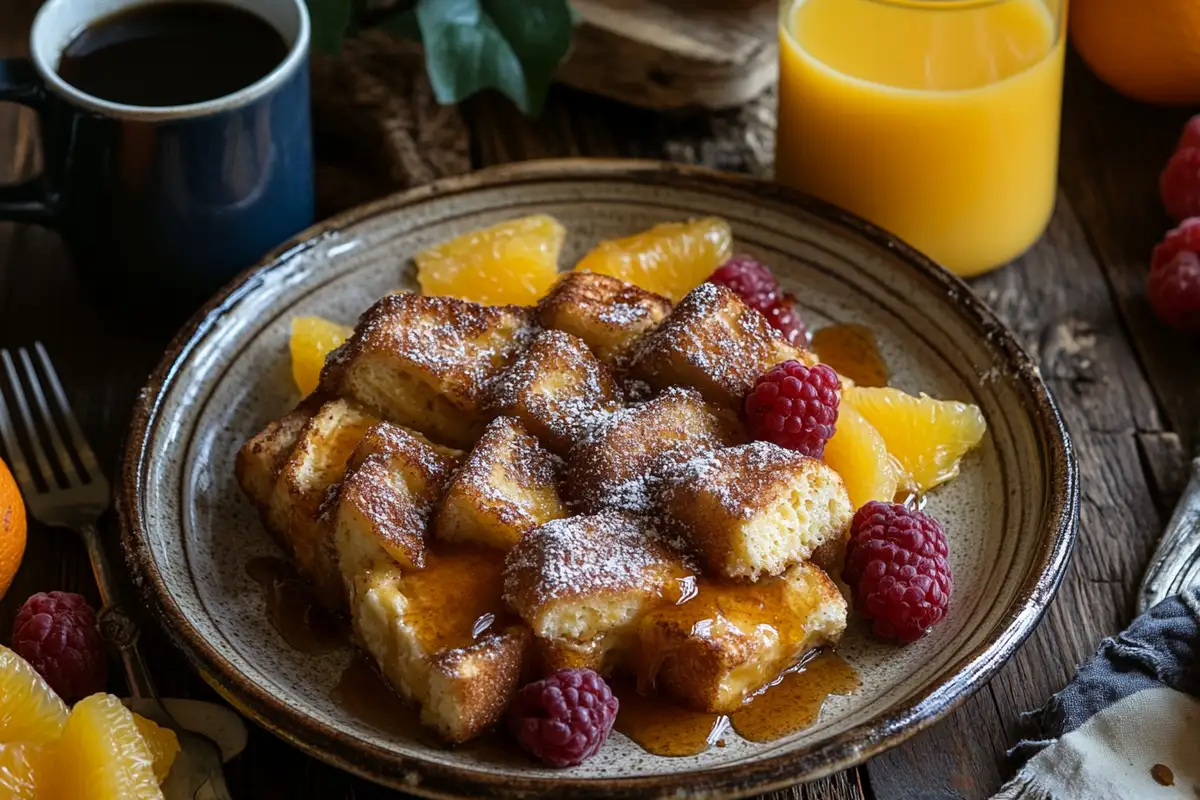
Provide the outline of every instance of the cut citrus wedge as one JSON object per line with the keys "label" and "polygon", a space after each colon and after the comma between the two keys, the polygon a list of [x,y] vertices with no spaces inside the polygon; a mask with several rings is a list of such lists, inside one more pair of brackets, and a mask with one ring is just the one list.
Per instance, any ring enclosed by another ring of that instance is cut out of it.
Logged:
{"label": "cut citrus wedge", "polygon": [[38,800],[163,800],[154,769],[154,756],[137,727],[133,714],[113,695],[95,694],[75,704],[60,740],[53,747],[53,762],[47,770],[43,788],[39,787]]}
{"label": "cut citrus wedge", "polygon": [[321,372],[327,355],[343,343],[353,333],[350,328],[317,316],[293,317],[289,346],[291,357],[293,378],[302,395],[307,396],[317,388]]}
{"label": "cut citrus wedge", "polygon": [[0,796],[6,800],[34,800],[38,797],[37,788],[44,780],[44,765],[46,753],[54,745],[40,745],[28,743],[0,744]]}
{"label": "cut citrus wedge", "polygon": [[897,461],[909,479],[906,488],[918,492],[927,491],[958,474],[961,457],[979,444],[986,430],[986,423],[978,407],[963,402],[938,400],[925,395],[913,396],[893,388],[845,387],[841,401],[857,410],[882,436],[889,452]]}
{"label": "cut citrus wedge", "polygon": [[872,500],[892,502],[900,483],[899,468],[888,451],[883,436],[852,406],[842,402],[839,409],[835,432],[825,445],[823,460],[841,476],[855,509]]}
{"label": "cut citrus wedge", "polygon": [[609,275],[666,297],[675,303],[706,279],[729,258],[732,250],[732,232],[727,222],[714,216],[685,222],[662,223],[630,237],[602,242],[584,256],[574,269]]}
{"label": "cut citrus wedge", "polygon": [[40,744],[54,741],[60,736],[68,717],[67,707],[31,665],[10,649],[0,645],[0,743],[21,743]]}
{"label": "cut citrus wedge", "polygon": [[166,778],[180,750],[178,738],[174,731],[160,726],[150,720],[135,713],[133,716],[136,727],[144,739],[153,759],[153,772],[160,785]]}
{"label": "cut citrus wedge", "polygon": [[532,305],[544,295],[558,276],[558,258],[566,233],[562,224],[548,215],[536,215],[507,221],[490,227],[473,231],[418,253],[415,257],[418,281],[424,294],[449,296],[489,305]]}

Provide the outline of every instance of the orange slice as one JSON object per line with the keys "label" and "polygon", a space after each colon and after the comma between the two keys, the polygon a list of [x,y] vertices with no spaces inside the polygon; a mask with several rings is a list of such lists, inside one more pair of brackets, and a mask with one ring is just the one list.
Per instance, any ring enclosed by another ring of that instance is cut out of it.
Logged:
{"label": "orange slice", "polygon": [[839,408],[834,436],[826,443],[823,460],[841,476],[853,505],[856,509],[873,500],[892,502],[900,482],[900,469],[889,454],[883,436],[851,405],[843,402]]}
{"label": "orange slice", "polygon": [[53,745],[40,745],[28,743],[0,744],[0,796],[8,800],[37,800],[36,788],[44,781],[44,765],[47,752]]}
{"label": "orange slice", "polygon": [[415,257],[418,281],[424,294],[450,296],[488,305],[532,305],[544,295],[558,276],[558,258],[566,233],[562,224],[548,215],[536,215],[507,221],[484,229],[473,231],[419,253]]}
{"label": "orange slice", "polygon": [[131,712],[113,695],[95,694],[77,703],[71,713],[61,738],[53,748],[53,763],[39,789],[38,800],[77,800],[85,797],[89,800],[163,800],[154,768],[154,758]]}
{"label": "orange slice", "polygon": [[135,725],[142,736],[151,754],[153,761],[153,772],[160,785],[166,778],[181,748],[177,736],[173,730],[159,726],[155,722],[133,713]]}
{"label": "orange slice", "polygon": [[706,279],[730,257],[732,249],[732,231],[727,222],[714,216],[685,222],[662,223],[630,237],[602,242],[590,251],[575,267],[575,271],[588,271],[612,276],[664,296],[676,302]]}
{"label": "orange slice", "polygon": [[909,478],[907,488],[917,492],[927,491],[957,475],[962,456],[979,444],[986,430],[986,423],[978,407],[963,402],[938,400],[925,395],[913,396],[892,388],[845,387],[842,396],[843,406],[848,405],[861,414],[881,435],[889,451]]}
{"label": "orange slice", "polygon": [[318,386],[320,375],[327,355],[343,343],[352,333],[351,329],[323,318],[314,316],[292,318],[289,347],[291,356],[293,378],[297,387],[304,396],[311,394]]}
{"label": "orange slice", "polygon": [[52,742],[60,736],[68,717],[67,707],[31,665],[10,649],[0,645],[0,743],[21,743],[42,744]]}

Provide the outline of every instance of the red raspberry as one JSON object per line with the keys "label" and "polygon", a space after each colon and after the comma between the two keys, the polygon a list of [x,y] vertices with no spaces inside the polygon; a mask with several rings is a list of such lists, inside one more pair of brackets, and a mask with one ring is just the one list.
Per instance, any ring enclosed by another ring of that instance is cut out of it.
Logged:
{"label": "red raspberry", "polygon": [[1193,148],[1200,148],[1200,115],[1195,115],[1185,125],[1176,149]]}
{"label": "red raspberry", "polygon": [[709,276],[708,282],[724,286],[739,295],[744,302],[764,315],[781,303],[783,296],[782,291],[775,277],[765,264],[747,256],[735,256],[727,261]]}
{"label": "red raspberry", "polygon": [[98,630],[94,611],[83,596],[73,593],[55,591],[32,595],[18,611],[13,629],[12,650],[31,664],[65,703],[72,703],[87,696],[104,690],[107,677],[107,664]]}
{"label": "red raspberry", "polygon": [[756,386],[746,395],[745,412],[748,430],[754,439],[768,441],[813,458],[821,458],[827,441],[834,433],[838,416],[841,385],[837,373],[827,365],[818,364],[810,368],[794,359],[779,364],[757,379]]}
{"label": "red raspberry", "polygon": [[1200,216],[1183,220],[1177,228],[1173,229],[1166,234],[1162,242],[1155,247],[1152,254],[1151,263],[1152,271],[1162,267],[1175,258],[1178,253],[1185,251],[1200,253]]}
{"label": "red raspberry", "polygon": [[765,264],[747,256],[737,256],[727,261],[709,277],[708,282],[724,286],[735,292],[747,305],[763,314],[771,325],[779,331],[789,343],[802,346],[806,344],[806,330],[802,319],[794,308],[795,299],[792,295],[783,293],[775,277]]}
{"label": "red raspberry", "polygon": [[547,678],[527,684],[516,694],[509,711],[510,726],[522,747],[550,766],[566,767],[579,764],[596,754],[609,734],[617,715],[619,703],[606,682],[594,671],[587,669],[562,669]]}
{"label": "red raspberry", "polygon": [[861,507],[854,516],[841,579],[854,590],[856,605],[868,619],[874,620],[873,631],[877,636],[908,642],[916,641],[945,616],[952,587],[952,579],[947,559],[948,549],[945,535],[937,519],[900,504],[871,501]]}
{"label": "red raspberry", "polygon": [[1152,271],[1147,280],[1147,294],[1152,307],[1161,321],[1183,332],[1200,333],[1200,256],[1190,251],[1182,251],[1164,265]]}
{"label": "red raspberry", "polygon": [[787,293],[781,303],[765,314],[770,325],[780,331],[787,343],[802,347],[807,347],[807,334],[804,321],[794,309],[794,297]]}
{"label": "red raspberry", "polygon": [[1174,153],[1160,176],[1160,192],[1163,205],[1169,216],[1176,220],[1183,220],[1189,217],[1200,215],[1200,147],[1185,147]]}

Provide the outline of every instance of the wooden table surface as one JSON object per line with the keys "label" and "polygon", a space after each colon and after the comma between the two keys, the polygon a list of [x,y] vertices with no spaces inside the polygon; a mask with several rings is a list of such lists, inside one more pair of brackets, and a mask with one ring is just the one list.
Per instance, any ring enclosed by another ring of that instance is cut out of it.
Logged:
{"label": "wooden table surface", "polygon": [[[1069,680],[1076,664],[1132,618],[1135,589],[1181,485],[1185,450],[1200,418],[1200,342],[1167,331],[1154,318],[1142,290],[1149,251],[1169,225],[1157,202],[1156,177],[1186,117],[1185,111],[1148,108],[1126,101],[1099,84],[1073,56],[1068,71],[1057,211],[1044,238],[1022,259],[970,284],[999,313],[1034,355],[1067,420],[1078,454],[1083,479],[1079,543],[1060,591],[1038,629],[1007,666],[986,686],[938,725],[854,770],[775,794],[771,798],[974,798],[990,796],[1013,771],[1004,753],[1021,735],[1020,712],[1038,707]],[[36,227],[0,224],[0,347],[14,347],[41,340],[49,347],[88,437],[114,474],[131,404],[166,342],[166,335],[138,330],[88,304],[56,234]],[[554,156],[667,157],[681,150],[666,143],[691,136],[701,139],[728,119],[703,115],[661,115],[623,107],[575,92],[556,90],[540,120],[524,121],[494,97],[474,100],[465,107],[475,165]],[[249,749],[227,769],[236,798],[379,798],[400,796],[321,764],[251,725]],[[7,642],[14,614],[23,599],[37,590],[72,589],[97,599],[83,547],[73,534],[31,524],[25,562],[0,609],[0,642]],[[0,104],[0,182],[38,169],[37,128],[30,113]],[[154,673],[164,694],[215,698],[156,629],[144,634]],[[36,0],[6,0],[0,7],[0,56],[20,55]],[[121,678],[114,673],[110,689],[122,693]]]}

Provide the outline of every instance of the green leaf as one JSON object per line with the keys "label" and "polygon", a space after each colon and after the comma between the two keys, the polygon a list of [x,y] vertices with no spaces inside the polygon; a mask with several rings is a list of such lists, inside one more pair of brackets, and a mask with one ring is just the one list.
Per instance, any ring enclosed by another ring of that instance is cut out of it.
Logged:
{"label": "green leaf", "polygon": [[352,20],[353,10],[353,0],[306,0],[310,15],[313,47],[320,52],[331,55],[337,54],[341,47],[342,40]]}
{"label": "green leaf", "polygon": [[527,115],[540,112],[554,69],[569,50],[572,31],[572,16],[567,0],[419,0],[416,16],[425,50],[427,67],[437,100],[442,103],[457,102],[485,88],[494,88],[505,94]]}

